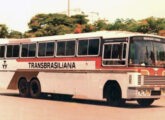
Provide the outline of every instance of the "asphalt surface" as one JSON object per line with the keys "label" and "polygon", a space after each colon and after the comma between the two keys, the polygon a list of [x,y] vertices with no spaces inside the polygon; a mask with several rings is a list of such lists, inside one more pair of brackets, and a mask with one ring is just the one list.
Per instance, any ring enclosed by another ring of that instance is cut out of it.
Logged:
{"label": "asphalt surface", "polygon": [[1,90],[0,88],[0,120],[165,120],[165,98],[161,98],[160,100],[155,101],[152,105],[152,106],[145,108],[146,107],[141,107],[136,103],[138,102],[130,102],[129,100],[125,106],[119,107],[115,107],[109,106],[103,101],[84,100],[80,99],[73,99],[69,100],[64,98],[52,98],[51,96],[40,98],[42,99],[23,98],[19,96],[17,91],[7,90]]}

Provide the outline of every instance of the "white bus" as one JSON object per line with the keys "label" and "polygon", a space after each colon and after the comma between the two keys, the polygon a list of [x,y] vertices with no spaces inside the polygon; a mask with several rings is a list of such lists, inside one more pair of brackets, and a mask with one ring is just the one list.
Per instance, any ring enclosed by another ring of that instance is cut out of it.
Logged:
{"label": "white bus", "polygon": [[160,36],[118,31],[100,31],[98,32],[75,34],[59,35],[57,36],[41,37],[22,39],[0,39],[0,87],[8,89],[18,89],[21,96],[25,97],[30,96],[35,98],[39,97],[41,93],[58,94],[77,95],[86,97],[88,99],[102,100],[106,99],[111,105],[121,105],[127,100],[137,100],[138,103],[143,106],[148,106],[152,104],[154,100],[159,99],[160,97],[165,95],[165,38]]}

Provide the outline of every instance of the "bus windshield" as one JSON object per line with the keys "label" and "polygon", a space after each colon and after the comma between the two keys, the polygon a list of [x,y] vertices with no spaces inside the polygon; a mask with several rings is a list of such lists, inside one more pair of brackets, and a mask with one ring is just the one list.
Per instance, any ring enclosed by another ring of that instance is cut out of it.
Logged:
{"label": "bus windshield", "polygon": [[143,66],[147,67],[151,66],[156,67],[165,67],[165,42],[161,40],[154,40],[154,38],[151,40],[144,40],[144,38],[142,39],[132,39],[130,42],[129,60],[129,65],[138,66]]}

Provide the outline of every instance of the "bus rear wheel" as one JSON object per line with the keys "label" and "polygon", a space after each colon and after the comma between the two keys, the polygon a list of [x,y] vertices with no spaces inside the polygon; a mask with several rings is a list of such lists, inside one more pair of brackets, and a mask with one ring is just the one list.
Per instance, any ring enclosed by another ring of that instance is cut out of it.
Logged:
{"label": "bus rear wheel", "polygon": [[41,95],[41,87],[39,81],[37,79],[33,79],[30,83],[29,88],[31,97],[34,98],[39,98]]}
{"label": "bus rear wheel", "polygon": [[114,83],[113,83],[108,87],[107,92],[108,92],[107,95],[107,101],[109,105],[116,106],[121,106],[125,104],[125,100],[121,98],[121,90],[118,84]]}
{"label": "bus rear wheel", "polygon": [[28,81],[27,83],[26,79],[23,78],[19,80],[18,89],[19,89],[19,93],[21,97],[28,97],[29,95],[29,90]]}
{"label": "bus rear wheel", "polygon": [[138,99],[137,101],[140,106],[147,107],[151,105],[154,101],[154,99]]}

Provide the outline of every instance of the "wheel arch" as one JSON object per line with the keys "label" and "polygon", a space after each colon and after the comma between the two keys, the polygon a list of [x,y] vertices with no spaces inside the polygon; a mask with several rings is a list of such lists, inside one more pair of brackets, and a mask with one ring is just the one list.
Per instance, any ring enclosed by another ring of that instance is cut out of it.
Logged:
{"label": "wheel arch", "polygon": [[122,98],[122,92],[120,84],[119,85],[118,81],[114,80],[107,80],[105,84],[104,83],[103,92],[103,98],[106,98],[108,94],[107,91],[108,87],[113,84],[113,85],[117,85],[115,86],[119,87],[121,96]]}

